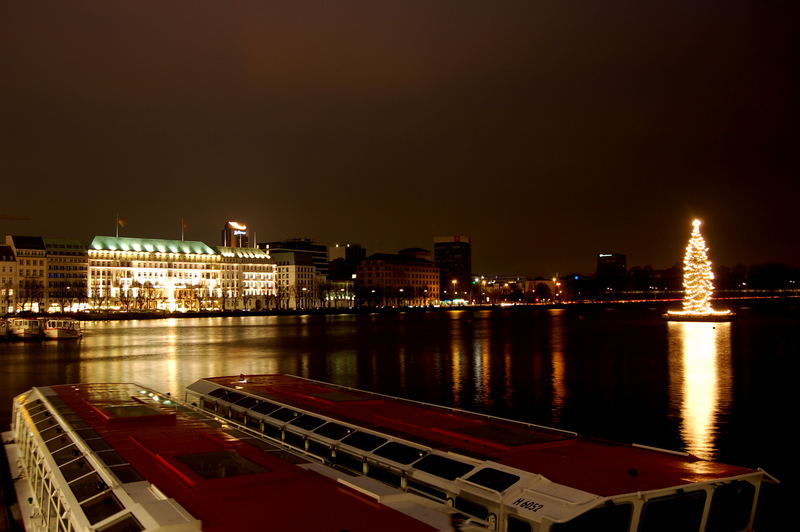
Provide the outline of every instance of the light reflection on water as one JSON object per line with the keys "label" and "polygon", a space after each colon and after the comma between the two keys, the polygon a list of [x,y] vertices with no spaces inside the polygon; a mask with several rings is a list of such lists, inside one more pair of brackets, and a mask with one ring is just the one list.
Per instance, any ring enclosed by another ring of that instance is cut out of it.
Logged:
{"label": "light reflection on water", "polygon": [[613,312],[572,307],[562,310],[518,309],[327,316],[244,317],[86,323],[86,336],[80,341],[48,342],[0,342],[0,421],[7,428],[12,397],[34,386],[88,381],[133,382],[181,397],[186,386],[206,376],[270,373],[288,373],[339,384],[558,427],[600,437],[688,451],[696,455],[750,467],[762,467],[782,480],[796,478],[786,473],[796,454],[792,438],[777,436],[777,428],[793,423],[798,404],[793,364],[800,356],[800,309],[787,305],[740,312],[737,323],[666,323],[660,319],[661,309],[618,308]]}
{"label": "light reflection on water", "polygon": [[[601,436],[685,450],[706,458],[719,457],[720,438],[736,429],[736,439],[754,432],[742,427],[753,419],[751,405],[755,401],[775,401],[776,385],[766,386],[747,365],[771,364],[759,374],[779,380],[791,372],[771,369],[792,356],[776,359],[772,354],[797,348],[789,331],[797,331],[792,322],[774,331],[760,321],[710,324],[662,322],[656,310],[583,313],[573,310],[501,310],[328,316],[245,317],[86,323],[85,339],[77,342],[10,342],[0,344],[0,416],[8,417],[11,397],[33,386],[81,381],[134,382],[182,397],[184,388],[196,379],[209,376],[266,373],[287,373],[429,402],[445,404]],[[732,373],[734,348],[738,349],[739,372]],[[758,410],[760,416],[771,410],[769,402]],[[734,386],[739,385],[739,391],[734,412]]]}
{"label": "light reflection on water", "polygon": [[680,411],[681,425],[680,430],[687,452],[708,460],[716,458],[716,446],[715,442],[720,416],[728,412],[730,407],[732,384],[731,361],[731,322],[668,322],[669,340],[670,396],[672,407]]}
{"label": "light reflection on water", "polygon": [[567,399],[568,391],[566,380],[566,365],[564,353],[565,348],[564,325],[563,319],[564,309],[553,309],[549,311],[550,320],[550,350],[552,369],[552,373],[551,382],[553,391],[552,406],[552,415],[553,423],[557,425],[561,422],[561,415]]}

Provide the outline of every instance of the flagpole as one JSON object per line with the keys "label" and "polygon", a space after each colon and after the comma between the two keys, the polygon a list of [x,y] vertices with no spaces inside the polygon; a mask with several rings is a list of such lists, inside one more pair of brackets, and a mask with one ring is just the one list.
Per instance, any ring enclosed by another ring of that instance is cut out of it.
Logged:
{"label": "flagpole", "polygon": [[182,217],[181,219],[181,241],[185,240],[184,239],[184,221]]}
{"label": "flagpole", "polygon": [[115,235],[118,239],[119,235],[119,215],[117,211],[116,215],[115,234]]}

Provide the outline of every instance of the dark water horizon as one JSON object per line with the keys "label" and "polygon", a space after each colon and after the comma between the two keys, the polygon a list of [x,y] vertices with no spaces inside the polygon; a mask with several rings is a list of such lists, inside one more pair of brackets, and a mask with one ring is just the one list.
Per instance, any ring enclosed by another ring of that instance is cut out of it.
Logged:
{"label": "dark water horizon", "polygon": [[762,469],[784,481],[780,487],[766,487],[757,530],[781,530],[783,503],[796,488],[795,460],[787,430],[795,416],[797,402],[795,361],[800,353],[800,305],[789,303],[739,307],[737,320],[729,323],[683,323],[662,321],[660,307],[622,307],[460,309],[448,311],[198,318],[96,322],[85,323],[85,337],[81,341],[5,342],[0,345],[0,420],[7,431],[13,396],[34,386],[78,382],[133,382],[182,397],[184,388],[199,378],[222,375],[283,373],[575,431],[590,436],[690,452],[702,458]]}

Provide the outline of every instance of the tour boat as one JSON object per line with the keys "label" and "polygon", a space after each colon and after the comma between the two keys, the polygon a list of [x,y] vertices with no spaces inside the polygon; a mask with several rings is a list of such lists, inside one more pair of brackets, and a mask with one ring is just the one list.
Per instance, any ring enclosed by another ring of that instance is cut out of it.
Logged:
{"label": "tour boat", "polygon": [[175,401],[170,397],[134,384],[107,383],[36,387],[14,398],[11,431],[2,434],[17,495],[18,509],[27,530],[107,532],[229,530],[392,532],[450,531],[454,511],[423,497],[399,490],[364,476],[340,475],[332,468],[279,442],[240,428],[218,416]]}
{"label": "tour boat", "polygon": [[8,329],[11,336],[16,338],[25,339],[41,338],[43,336],[44,324],[46,320],[43,318],[12,318],[8,320]]}
{"label": "tour boat", "polygon": [[706,461],[685,453],[583,437],[571,432],[392,397],[287,375],[240,376],[202,379],[187,387],[187,402],[249,433],[301,453],[338,471],[340,479],[355,475],[375,479],[404,492],[419,495],[463,513],[470,525],[506,532],[572,532],[581,531],[634,532],[673,531],[733,532],[752,531],[758,495],[765,476],[764,471]]}
{"label": "tour boat", "polygon": [[640,532],[673,531],[730,532],[751,531],[764,471],[700,460],[688,454],[588,438],[566,431],[402,399],[287,375],[238,376],[200,379],[189,386],[183,402],[133,384],[84,384],[37,387],[14,398],[11,433],[4,434],[22,514],[30,519],[27,526],[53,530],[349,530],[445,530],[521,532]]}
{"label": "tour boat", "polygon": [[45,326],[43,332],[44,336],[49,339],[74,339],[82,337],[82,332],[79,320],[68,318],[52,318],[46,320]]}

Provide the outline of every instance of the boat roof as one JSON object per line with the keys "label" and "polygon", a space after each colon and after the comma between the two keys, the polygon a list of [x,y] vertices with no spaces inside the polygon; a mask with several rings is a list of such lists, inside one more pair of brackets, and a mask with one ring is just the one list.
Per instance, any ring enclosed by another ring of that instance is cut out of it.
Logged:
{"label": "boat roof", "polygon": [[146,480],[177,502],[196,519],[201,520],[203,530],[245,530],[260,522],[273,530],[347,530],[352,532],[381,530],[392,531],[425,531],[437,528],[395,510],[316,472],[319,466],[259,439],[253,438],[205,414],[183,406],[138,385],[129,383],[60,385],[38,388],[58,413],[72,428],[71,435],[95,450],[104,462],[114,464],[113,470],[122,483]]}
{"label": "boat roof", "polygon": [[207,387],[225,387],[322,415],[370,430],[387,434],[436,449],[499,463],[546,477],[550,481],[605,497],[711,481],[754,473],[751,469],[702,460],[688,454],[579,436],[576,433],[382,395],[288,375],[250,375],[206,378],[188,388],[201,393]]}

